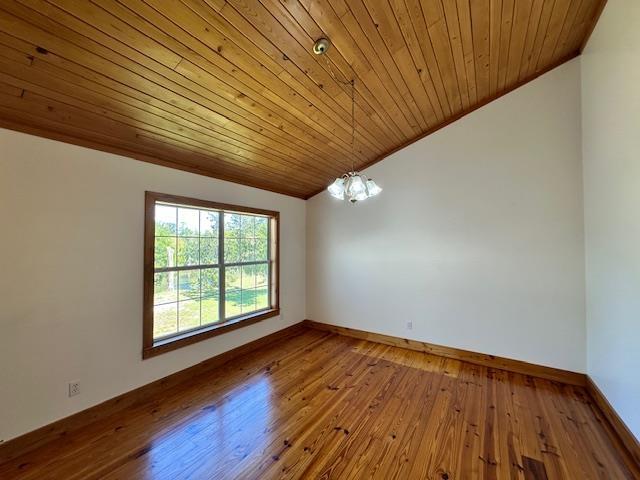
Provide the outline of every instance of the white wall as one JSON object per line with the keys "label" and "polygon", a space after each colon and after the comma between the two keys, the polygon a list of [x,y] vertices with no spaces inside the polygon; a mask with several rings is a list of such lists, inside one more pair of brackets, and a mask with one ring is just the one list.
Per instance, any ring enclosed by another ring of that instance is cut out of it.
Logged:
{"label": "white wall", "polygon": [[[574,60],[389,157],[366,171],[385,189],[380,196],[352,207],[321,192],[307,204],[307,317],[313,320],[498,355],[581,372],[585,370],[584,270],[579,61]],[[406,322],[413,321],[413,331],[407,331]]]}
{"label": "white wall", "polygon": [[[305,203],[301,200],[136,161],[118,156],[0,129],[0,218],[4,219],[0,241],[0,287],[2,305],[0,309],[0,440],[6,440],[182,369],[227,350],[303,320],[305,315]],[[148,360],[141,360],[144,196],[144,190],[150,190],[281,211],[281,299],[282,315]],[[77,379],[81,381],[81,395],[71,398],[67,397],[67,382]]]}
{"label": "white wall", "polygon": [[582,73],[582,106],[587,293],[588,372],[635,435],[640,440],[640,57],[640,3],[636,0],[609,0],[581,59]]}

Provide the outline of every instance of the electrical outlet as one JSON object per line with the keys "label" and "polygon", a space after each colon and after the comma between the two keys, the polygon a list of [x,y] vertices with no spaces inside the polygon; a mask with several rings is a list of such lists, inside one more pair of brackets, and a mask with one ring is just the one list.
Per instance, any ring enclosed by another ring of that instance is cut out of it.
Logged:
{"label": "electrical outlet", "polygon": [[78,381],[73,381],[68,384],[68,396],[71,397],[75,396],[80,394],[80,382]]}
{"label": "electrical outlet", "polygon": [[408,330],[412,330],[413,329],[413,325],[412,321],[407,321],[406,326]]}

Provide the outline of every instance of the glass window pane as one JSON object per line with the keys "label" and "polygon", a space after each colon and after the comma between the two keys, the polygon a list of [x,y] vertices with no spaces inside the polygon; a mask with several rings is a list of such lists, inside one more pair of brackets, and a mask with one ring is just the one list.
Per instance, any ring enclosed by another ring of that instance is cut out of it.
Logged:
{"label": "glass window pane", "polygon": [[201,270],[201,296],[204,297],[219,296],[219,269],[215,269],[205,269]]}
{"label": "glass window pane", "polygon": [[154,306],[153,315],[153,337],[157,338],[177,333],[177,303],[169,303],[171,304],[166,304]]}
{"label": "glass window pane", "polygon": [[177,266],[191,266],[199,264],[199,238],[178,238],[177,261]]}
{"label": "glass window pane", "polygon": [[[166,205],[160,203],[155,205],[154,265],[156,269],[169,269],[175,267],[196,267],[196,270],[183,270],[154,273],[154,321],[153,334],[155,339],[219,322],[221,288],[225,289],[225,309],[227,319],[269,308],[270,281],[268,261],[271,220],[266,217],[240,213],[227,213],[197,207]],[[198,265],[216,265],[223,262],[227,264],[246,264],[238,267],[228,267],[225,271],[226,285],[220,285],[220,268],[202,268]],[[220,228],[224,228],[224,255],[220,258]],[[264,262],[257,265],[245,265],[253,262]]]}
{"label": "glass window pane", "polygon": [[178,329],[180,332],[198,327],[200,326],[200,299],[194,300],[181,301],[178,303],[179,307],[178,316]]}
{"label": "glass window pane", "polygon": [[257,239],[255,242],[255,261],[268,261],[268,244],[267,240],[263,239]]}
{"label": "glass window pane", "polygon": [[201,301],[201,321],[202,325],[214,323],[219,320],[219,299],[216,295],[216,297],[203,298]]}
{"label": "glass window pane", "polygon": [[240,260],[240,239],[232,238],[225,238],[224,247],[224,259],[225,263],[238,263]]}
{"label": "glass window pane", "polygon": [[250,288],[248,289],[242,289],[242,313],[248,313],[252,312],[256,310],[256,288]]}
{"label": "glass window pane", "polygon": [[176,236],[177,208],[175,207],[157,204],[155,206],[155,236]]}
{"label": "glass window pane", "polygon": [[237,214],[224,213],[224,222],[225,238],[240,238],[241,220],[241,216]]}
{"label": "glass window pane", "polygon": [[200,296],[200,270],[178,271],[179,295],[179,300],[194,299],[198,299]]}
{"label": "glass window pane", "polygon": [[177,274],[176,272],[164,272],[154,274],[154,305],[173,302],[177,301],[177,290],[176,286]]}
{"label": "glass window pane", "polygon": [[176,237],[155,237],[154,264],[155,268],[163,268],[176,266]]}
{"label": "glass window pane", "polygon": [[200,265],[212,265],[218,263],[218,241],[217,237],[202,237],[200,240]]}
{"label": "glass window pane", "polygon": [[267,239],[268,231],[268,219],[264,217],[255,217],[255,237],[261,239]]}
{"label": "glass window pane", "polygon": [[256,309],[265,309],[269,307],[269,296],[267,287],[257,287],[256,290]]}
{"label": "glass window pane", "polygon": [[233,267],[225,269],[225,316],[228,318],[241,314],[241,283],[242,279],[241,274],[241,267]]}
{"label": "glass window pane", "polygon": [[230,290],[226,290],[225,295],[225,314],[226,318],[230,318],[238,315],[242,312],[241,307],[241,290],[235,289]]}
{"label": "glass window pane", "polygon": [[255,256],[254,255],[254,239],[241,238],[240,243],[240,256],[242,262],[249,262],[254,261]]}
{"label": "glass window pane", "polygon": [[178,208],[178,236],[199,236],[199,210],[195,209],[185,208]]}
{"label": "glass window pane", "polygon": [[254,238],[255,235],[254,230],[254,218],[256,217],[245,215],[241,215],[241,237],[246,238]]}
{"label": "glass window pane", "polygon": [[200,236],[205,237],[218,237],[218,227],[219,213],[214,211],[210,211],[200,210]]}
{"label": "glass window pane", "polygon": [[255,265],[256,273],[256,286],[258,287],[267,286],[269,281],[268,270],[268,264]]}
{"label": "glass window pane", "polygon": [[251,288],[255,288],[256,276],[256,265],[247,265],[242,267],[242,288],[244,289]]}
{"label": "glass window pane", "polygon": [[241,267],[230,267],[225,270],[225,281],[227,290],[232,289],[241,289]]}

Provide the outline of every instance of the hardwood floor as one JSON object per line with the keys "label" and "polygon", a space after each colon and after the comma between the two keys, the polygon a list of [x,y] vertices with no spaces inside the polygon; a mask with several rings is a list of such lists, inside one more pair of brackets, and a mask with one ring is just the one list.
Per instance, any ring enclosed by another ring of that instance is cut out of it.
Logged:
{"label": "hardwood floor", "polygon": [[373,478],[386,479],[640,479],[638,469],[607,432],[607,426],[584,389],[417,352],[308,329],[301,334],[263,348],[209,373],[170,389],[147,402],[97,422],[0,466],[1,479],[268,479],[272,478],[327,479]]}

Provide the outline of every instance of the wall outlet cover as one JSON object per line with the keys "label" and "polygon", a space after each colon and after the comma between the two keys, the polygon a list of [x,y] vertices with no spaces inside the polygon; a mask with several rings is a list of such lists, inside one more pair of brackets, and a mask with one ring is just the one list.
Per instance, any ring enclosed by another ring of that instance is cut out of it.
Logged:
{"label": "wall outlet cover", "polygon": [[75,396],[80,394],[80,382],[78,381],[73,381],[68,383],[68,396],[71,397]]}

